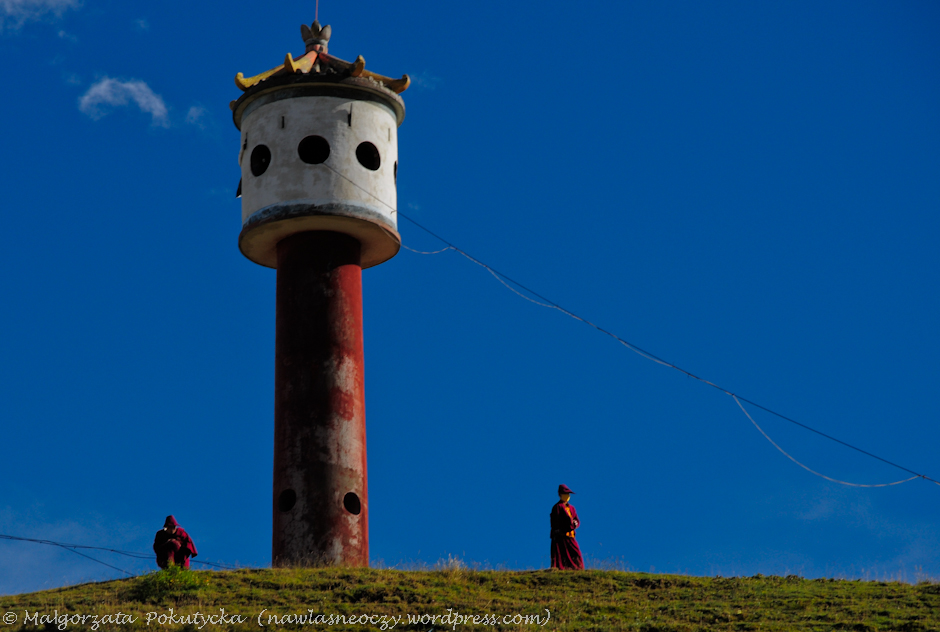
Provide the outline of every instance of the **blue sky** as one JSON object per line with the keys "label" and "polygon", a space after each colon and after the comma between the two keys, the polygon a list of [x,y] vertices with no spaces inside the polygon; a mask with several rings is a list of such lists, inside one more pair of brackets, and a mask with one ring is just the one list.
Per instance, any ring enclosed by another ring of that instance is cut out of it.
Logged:
{"label": "blue sky", "polygon": [[[910,469],[940,479],[936,405],[940,268],[940,7],[927,2],[737,3],[390,3],[321,1],[320,20],[333,26],[330,53],[389,76],[412,75],[400,137],[399,209],[508,276],[635,344],[749,399]],[[0,254],[0,415],[5,438],[0,474],[0,534],[144,551],[170,512],[192,534],[203,559],[252,566],[270,564],[275,272],[251,263],[239,254],[238,137],[227,103],[238,96],[234,73],[257,74],[304,50],[298,25],[313,21],[314,2],[132,3],[103,0],[8,0],[0,2],[6,95],[1,104],[4,242]],[[429,256],[406,252],[363,274],[371,556],[377,566],[431,564],[452,554],[471,564],[523,569],[548,567],[548,516],[559,482],[576,489],[580,545],[593,564],[701,575],[794,574],[878,579],[940,577],[940,487],[922,480],[876,489],[839,486],[800,469],[765,440],[728,396],[641,357],[583,324],[517,297],[479,267],[451,251]],[[50,547],[0,540],[0,595],[120,576],[116,571]],[[906,474],[752,408],[755,421],[793,457],[826,476],[858,483],[891,483]],[[444,246],[406,221],[399,222],[405,244],[420,251]],[[135,574],[154,565],[103,553],[100,559]]]}

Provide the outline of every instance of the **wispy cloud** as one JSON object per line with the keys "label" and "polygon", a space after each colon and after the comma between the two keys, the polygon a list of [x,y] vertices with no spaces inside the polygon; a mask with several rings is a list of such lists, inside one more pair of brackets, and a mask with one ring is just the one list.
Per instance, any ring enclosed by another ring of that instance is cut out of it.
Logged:
{"label": "wispy cloud", "polygon": [[207,111],[204,107],[196,105],[189,107],[185,120],[186,123],[198,126],[200,129],[204,129]]}
{"label": "wispy cloud", "polygon": [[7,29],[17,29],[29,21],[42,19],[50,16],[59,18],[66,10],[76,8],[81,4],[79,0],[0,0],[0,30]]}
{"label": "wispy cloud", "polygon": [[79,110],[94,119],[99,119],[107,114],[109,107],[116,107],[128,105],[132,102],[138,106],[140,110],[151,115],[153,126],[169,127],[168,110],[162,98],[156,94],[152,90],[145,82],[138,80],[123,81],[107,77],[104,77],[92,85],[89,89],[79,100]]}
{"label": "wispy cloud", "polygon": [[147,31],[150,27],[149,22],[145,19],[137,19],[134,23],[137,29],[143,31]]}
{"label": "wispy cloud", "polygon": [[435,90],[438,85],[441,81],[440,77],[435,76],[425,71],[418,73],[411,76],[412,86],[419,89],[424,90],[431,91]]}

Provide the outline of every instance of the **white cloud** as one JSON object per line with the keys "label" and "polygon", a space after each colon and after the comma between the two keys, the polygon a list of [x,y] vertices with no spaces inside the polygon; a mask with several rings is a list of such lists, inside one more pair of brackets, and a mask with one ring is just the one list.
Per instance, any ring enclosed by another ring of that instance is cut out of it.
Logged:
{"label": "white cloud", "polygon": [[442,79],[427,72],[421,72],[411,76],[411,83],[414,88],[431,91],[435,90]]}
{"label": "white cloud", "polygon": [[122,81],[108,77],[104,77],[90,87],[88,91],[79,99],[79,109],[93,119],[99,119],[107,113],[107,106],[126,106],[132,101],[144,112],[152,115],[152,124],[156,126],[169,127],[168,113],[167,108],[162,98],[153,92],[145,82],[138,80]]}
{"label": "white cloud", "polygon": [[137,28],[142,31],[147,31],[150,27],[148,21],[144,19],[137,19],[134,23]]}
{"label": "white cloud", "polygon": [[196,125],[202,129],[205,127],[204,121],[207,111],[201,106],[193,106],[188,109],[185,121],[190,124]]}
{"label": "white cloud", "polygon": [[7,28],[16,29],[22,26],[26,21],[42,19],[47,16],[59,17],[68,9],[80,7],[80,0],[0,0],[0,30]]}

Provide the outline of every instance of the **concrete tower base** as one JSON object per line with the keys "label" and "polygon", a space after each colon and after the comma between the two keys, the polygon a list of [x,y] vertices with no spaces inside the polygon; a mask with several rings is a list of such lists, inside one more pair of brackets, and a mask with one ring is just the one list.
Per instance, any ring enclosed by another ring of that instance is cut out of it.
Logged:
{"label": "concrete tower base", "polygon": [[316,565],[368,566],[368,508],[362,331],[361,249],[358,241],[348,235],[326,231],[310,231],[286,237],[277,244],[274,478],[272,561],[273,566]]}

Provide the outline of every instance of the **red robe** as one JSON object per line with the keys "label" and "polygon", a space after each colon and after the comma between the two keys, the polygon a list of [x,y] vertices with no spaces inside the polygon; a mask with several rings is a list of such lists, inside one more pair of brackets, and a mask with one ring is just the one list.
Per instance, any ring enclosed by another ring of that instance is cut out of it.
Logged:
{"label": "red robe", "polygon": [[190,565],[190,558],[198,555],[196,548],[190,536],[181,527],[177,527],[176,532],[171,534],[166,528],[156,532],[153,548],[157,557],[157,564],[162,570],[168,567],[171,557],[174,563],[184,569],[188,569]]}
{"label": "red robe", "polygon": [[580,524],[575,508],[571,505],[560,500],[553,508],[550,515],[551,521],[551,567],[560,569],[583,570],[584,566],[580,548],[575,538],[575,531]]}

